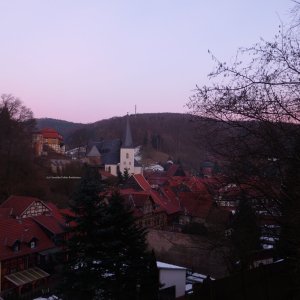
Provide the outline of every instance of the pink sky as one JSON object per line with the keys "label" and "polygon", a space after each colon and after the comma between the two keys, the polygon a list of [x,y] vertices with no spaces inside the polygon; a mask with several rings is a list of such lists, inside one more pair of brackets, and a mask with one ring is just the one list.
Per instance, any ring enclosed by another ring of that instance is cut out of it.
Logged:
{"label": "pink sky", "polygon": [[0,55],[0,94],[9,93],[19,98],[32,109],[36,117],[49,117],[79,122],[92,122],[105,118],[133,113],[136,104],[138,113],[155,112],[187,112],[185,105],[195,86],[207,83],[207,74],[212,70],[214,65],[207,51],[209,49],[222,60],[231,60],[239,46],[249,46],[258,41],[260,37],[271,39],[277,31],[280,20],[289,20],[292,2],[284,0],[247,1],[235,0],[222,1],[174,0],[155,0],[151,1],[125,0],[114,1],[68,0],[57,1],[49,0],[8,0],[0,1],[0,36],[1,40]]}

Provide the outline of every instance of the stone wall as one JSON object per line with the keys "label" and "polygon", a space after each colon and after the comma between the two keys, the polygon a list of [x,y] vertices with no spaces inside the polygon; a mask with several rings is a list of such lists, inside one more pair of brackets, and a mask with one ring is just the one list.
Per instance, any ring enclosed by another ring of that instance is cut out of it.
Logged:
{"label": "stone wall", "polygon": [[157,230],[152,229],[148,231],[147,239],[150,248],[154,250],[156,254],[157,260],[164,262],[186,267],[196,272],[204,274],[209,274],[215,278],[221,278],[229,274],[228,273],[226,262],[226,254],[229,251],[224,247],[218,246],[216,241],[209,240],[208,238],[194,235],[182,234],[182,233]]}

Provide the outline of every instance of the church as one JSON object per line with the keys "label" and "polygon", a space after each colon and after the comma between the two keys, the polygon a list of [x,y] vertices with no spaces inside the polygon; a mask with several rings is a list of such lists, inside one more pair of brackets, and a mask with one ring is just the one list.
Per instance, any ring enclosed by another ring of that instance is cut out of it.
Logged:
{"label": "church", "polygon": [[100,167],[104,167],[104,170],[112,175],[117,176],[120,171],[122,174],[127,170],[129,175],[138,174],[142,174],[142,168],[136,160],[135,157],[135,152],[130,125],[129,115],[127,115],[126,121],[126,125],[123,140],[118,139],[104,140],[89,143],[87,150],[86,158],[88,163],[93,165],[97,165]]}

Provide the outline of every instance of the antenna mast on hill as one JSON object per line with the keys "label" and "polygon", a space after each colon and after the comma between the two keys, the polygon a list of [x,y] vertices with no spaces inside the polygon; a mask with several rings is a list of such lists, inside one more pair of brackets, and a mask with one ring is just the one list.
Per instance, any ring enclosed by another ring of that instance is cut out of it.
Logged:
{"label": "antenna mast on hill", "polygon": [[135,105],[135,116],[136,118],[137,105]]}

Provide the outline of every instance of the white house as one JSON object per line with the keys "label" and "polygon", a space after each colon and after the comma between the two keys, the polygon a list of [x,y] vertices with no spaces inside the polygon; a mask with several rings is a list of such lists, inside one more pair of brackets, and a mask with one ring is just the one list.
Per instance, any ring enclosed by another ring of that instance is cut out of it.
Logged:
{"label": "white house", "polygon": [[157,261],[157,266],[159,270],[159,276],[160,282],[163,286],[160,288],[163,289],[175,286],[175,293],[176,299],[185,295],[186,281],[186,273],[187,269],[183,267],[178,266]]}

